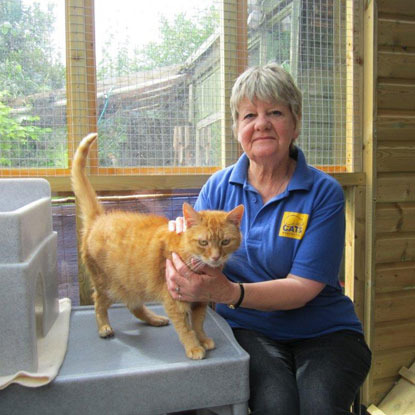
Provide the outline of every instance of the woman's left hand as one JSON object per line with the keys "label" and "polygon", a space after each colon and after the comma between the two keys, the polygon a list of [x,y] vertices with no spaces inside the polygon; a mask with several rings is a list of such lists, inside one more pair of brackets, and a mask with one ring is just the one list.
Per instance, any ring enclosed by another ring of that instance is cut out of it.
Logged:
{"label": "woman's left hand", "polygon": [[168,289],[172,297],[176,300],[191,302],[210,302],[231,304],[239,298],[239,289],[238,285],[228,280],[222,272],[220,268],[213,268],[205,266],[201,269],[200,273],[193,272],[182,260],[176,253],[172,253],[172,260],[166,259],[166,279]]}

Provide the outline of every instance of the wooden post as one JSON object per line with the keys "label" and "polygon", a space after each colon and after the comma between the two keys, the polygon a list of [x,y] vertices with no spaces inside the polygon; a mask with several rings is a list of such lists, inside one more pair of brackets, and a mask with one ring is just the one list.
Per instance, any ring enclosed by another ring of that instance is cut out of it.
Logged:
{"label": "wooden post", "polygon": [[[97,131],[96,81],[94,12],[94,0],[66,0],[66,45],[67,67],[67,114],[68,136],[68,150],[69,166],[71,166],[74,152],[81,138],[91,132]],[[89,281],[81,260],[78,254],[78,274],[80,297],[80,304],[91,304]],[[98,157],[96,145],[90,151],[89,173],[96,173],[98,166]],[[81,239],[80,230],[81,223],[77,204],[77,226],[78,246]]]}
{"label": "wooden post", "polygon": [[221,167],[225,167],[235,162],[240,154],[239,144],[233,136],[232,125],[232,120],[229,102],[231,90],[234,82],[237,77],[247,66],[247,0],[223,0],[221,4],[221,28],[220,51],[220,74],[221,96],[221,139],[222,143],[221,160]]}
{"label": "wooden post", "polygon": [[356,312],[361,321],[364,322],[365,264],[365,259],[363,254],[365,247],[365,190],[364,186],[350,186],[345,189],[346,208],[345,206],[346,226],[345,266],[345,292],[354,302]]}
{"label": "wooden post", "polygon": [[[375,220],[376,198],[377,175],[376,160],[376,139],[374,126],[376,118],[376,89],[377,73],[376,58],[377,52],[376,50],[377,40],[376,36],[377,30],[376,24],[377,20],[377,13],[376,2],[372,0],[364,2],[363,18],[364,42],[364,56],[363,60],[364,64],[363,73],[364,82],[363,99],[363,168],[366,175],[366,212],[365,216],[366,232],[366,238],[364,254],[366,267],[364,317],[364,328],[366,340],[374,353],[374,305],[375,263],[376,254],[375,249]],[[363,388],[363,401],[367,404],[371,399],[371,393],[373,389],[373,369],[369,374]]]}

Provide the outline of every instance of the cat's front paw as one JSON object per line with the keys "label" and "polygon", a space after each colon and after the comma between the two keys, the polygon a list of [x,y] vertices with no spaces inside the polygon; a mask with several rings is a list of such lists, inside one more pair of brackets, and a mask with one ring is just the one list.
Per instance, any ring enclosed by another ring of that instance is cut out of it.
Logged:
{"label": "cat's front paw", "polygon": [[201,346],[197,346],[192,348],[186,349],[186,354],[188,358],[195,360],[199,360],[204,359],[204,358],[206,354],[205,348]]}
{"label": "cat's front paw", "polygon": [[99,330],[99,336],[102,338],[109,338],[114,336],[114,332],[110,325],[103,325]]}
{"label": "cat's front paw", "polygon": [[155,315],[149,320],[149,324],[153,326],[165,326],[169,324],[169,319],[163,316]]}
{"label": "cat's front paw", "polygon": [[207,350],[211,350],[215,348],[215,343],[212,338],[207,337],[205,338],[200,340],[201,343],[203,347]]}

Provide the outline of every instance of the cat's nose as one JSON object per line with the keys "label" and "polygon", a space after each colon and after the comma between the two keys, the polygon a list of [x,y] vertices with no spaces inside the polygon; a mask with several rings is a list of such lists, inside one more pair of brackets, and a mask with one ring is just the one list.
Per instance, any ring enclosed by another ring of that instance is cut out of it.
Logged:
{"label": "cat's nose", "polygon": [[211,260],[215,262],[217,262],[220,258],[220,254],[213,254],[215,255],[211,255]]}

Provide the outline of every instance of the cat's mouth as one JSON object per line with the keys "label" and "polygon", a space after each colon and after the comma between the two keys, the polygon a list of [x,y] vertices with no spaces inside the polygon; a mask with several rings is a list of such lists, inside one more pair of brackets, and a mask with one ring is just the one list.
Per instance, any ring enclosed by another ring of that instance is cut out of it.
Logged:
{"label": "cat's mouth", "polygon": [[216,260],[209,258],[203,258],[193,257],[192,264],[192,268],[194,272],[197,272],[206,265],[212,268],[217,268],[222,266],[226,262],[226,258],[221,258],[217,260]]}
{"label": "cat's mouth", "polygon": [[226,258],[222,258],[218,260],[208,259],[204,261],[209,267],[216,268],[223,266],[223,265],[226,261]]}

